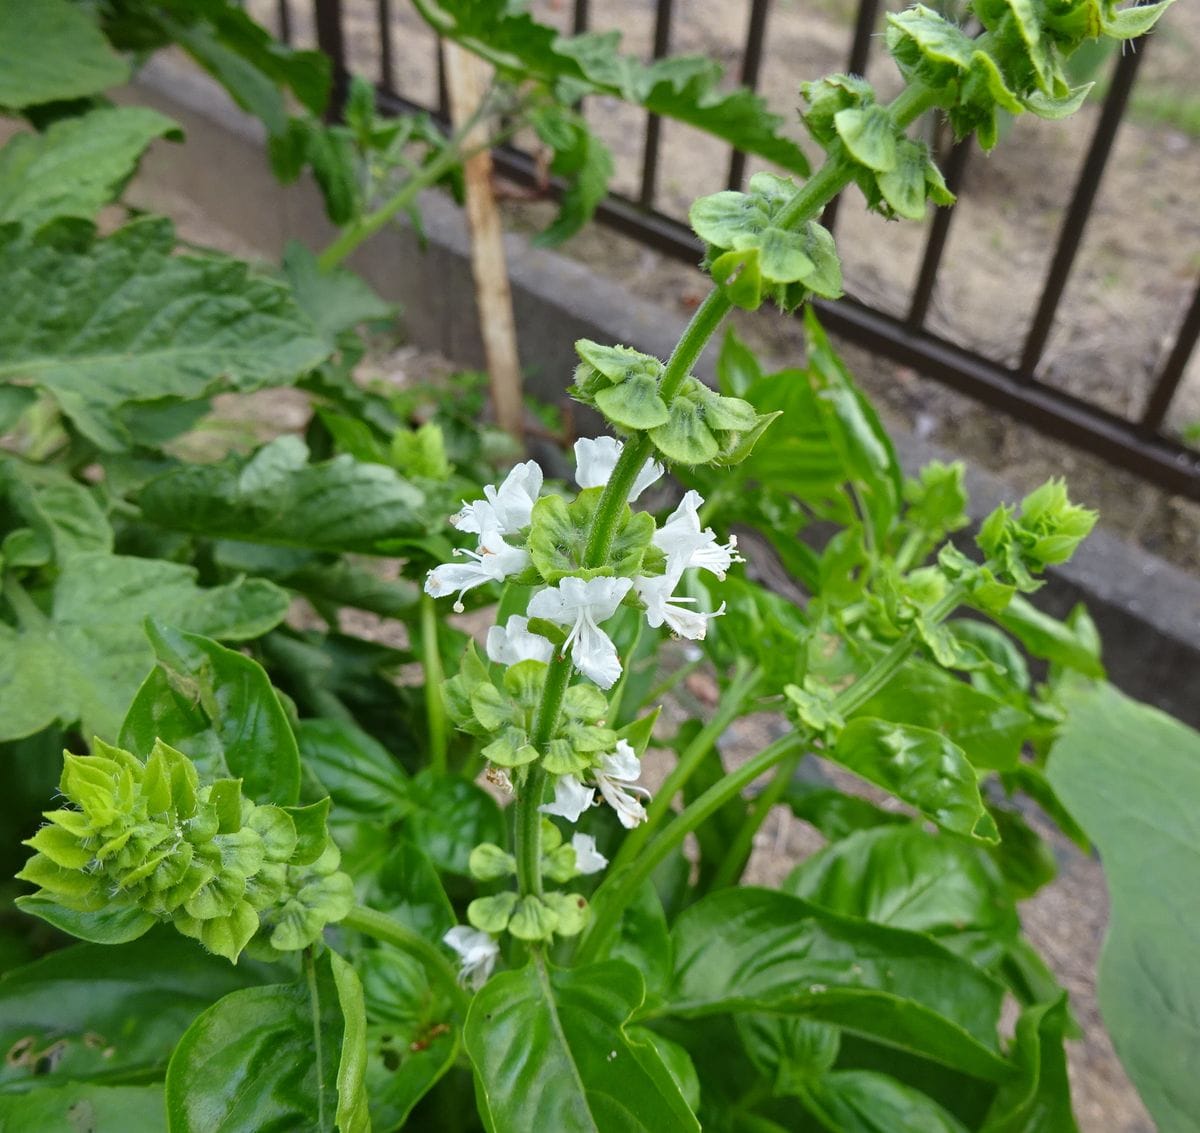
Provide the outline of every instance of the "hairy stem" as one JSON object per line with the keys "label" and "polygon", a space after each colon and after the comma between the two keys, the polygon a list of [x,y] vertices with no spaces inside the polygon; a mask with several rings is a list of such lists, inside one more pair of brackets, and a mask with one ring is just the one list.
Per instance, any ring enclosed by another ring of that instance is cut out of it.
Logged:
{"label": "hairy stem", "polygon": [[[547,774],[539,760],[530,766],[516,802],[515,831],[518,885],[522,895],[540,895],[543,891],[541,871],[541,815],[538,808],[542,804]],[[553,736],[571,673],[572,664],[568,657],[551,660],[531,739],[532,744],[542,753]]]}

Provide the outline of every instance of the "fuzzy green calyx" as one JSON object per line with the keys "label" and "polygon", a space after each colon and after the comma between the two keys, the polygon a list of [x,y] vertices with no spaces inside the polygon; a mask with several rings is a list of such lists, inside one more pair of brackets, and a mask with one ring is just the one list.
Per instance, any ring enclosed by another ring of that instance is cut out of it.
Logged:
{"label": "fuzzy green calyx", "polygon": [[44,814],[48,822],[25,843],[36,851],[18,877],[39,887],[28,909],[38,914],[47,902],[74,915],[70,919],[84,936],[90,919],[126,913],[145,931],[155,920],[173,923],[180,932],[200,940],[206,948],[234,962],[253,940],[255,953],[270,956],[314,944],[326,924],[342,919],[354,905],[351,879],[338,871],[339,855],[326,830],[327,801],[306,808],[259,805],[242,796],[240,780],[224,779],[202,786],[189,758],[159,740],[145,764],[126,751],[96,740],[90,757],[66,753],[59,791],[70,805]]}

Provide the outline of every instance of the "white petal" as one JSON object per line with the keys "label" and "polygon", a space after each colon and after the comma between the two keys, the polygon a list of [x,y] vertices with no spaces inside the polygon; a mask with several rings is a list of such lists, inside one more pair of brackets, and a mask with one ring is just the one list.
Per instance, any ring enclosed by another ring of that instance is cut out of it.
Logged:
{"label": "white petal", "polygon": [[610,577],[599,577],[587,580],[569,577],[561,580],[559,587],[565,605],[572,606],[581,611],[586,609],[593,622],[600,623],[612,616],[632,586],[632,580],[628,578]]}
{"label": "white petal", "polygon": [[603,775],[597,775],[597,784],[604,798],[616,812],[618,819],[626,829],[631,829],[647,819],[646,811],[640,802],[630,793]]}
{"label": "white petal", "polygon": [[492,971],[499,953],[498,943],[488,934],[465,925],[456,925],[443,936],[443,941],[460,956],[461,962],[459,977],[460,983],[468,984],[477,990],[485,983]]}
{"label": "white petal", "polygon": [[572,644],[572,660],[581,673],[603,689],[610,689],[621,676],[621,665],[615,645],[604,631],[590,623],[583,623],[574,638]]}
{"label": "white petal", "polygon": [[673,596],[671,592],[677,583],[674,573],[668,575],[636,579],[635,589],[645,605],[647,622],[652,628],[658,628],[665,622],[674,633],[691,640],[701,640],[706,636],[707,622],[709,618],[716,615],[683,608],[696,602],[695,598]]}
{"label": "white petal", "polygon": [[[607,484],[623,449],[622,443],[614,438],[604,436],[576,441],[574,448],[576,463],[576,482],[583,488],[603,487]],[[661,478],[664,473],[664,466],[656,461],[649,461],[643,466],[627,498],[627,502],[634,502],[646,488]]]}
{"label": "white petal", "polygon": [[659,480],[664,474],[665,470],[663,465],[658,461],[650,460],[644,464],[635,481],[626,501],[632,503],[640,496],[645,489]]}
{"label": "white petal", "polygon": [[594,836],[577,833],[572,837],[571,844],[575,851],[576,859],[576,868],[581,875],[588,875],[596,873],[604,869],[608,864],[608,859],[597,851]]}
{"label": "white petal", "polygon": [[539,590],[530,600],[526,611],[532,617],[543,618],[561,625],[569,625],[573,623],[575,615],[573,609],[568,613],[562,591],[556,585]]}
{"label": "white petal", "polygon": [[538,809],[542,813],[561,817],[570,822],[577,822],[580,817],[594,802],[594,792],[592,788],[585,785],[576,776],[567,774],[559,777],[555,782],[555,796],[553,802],[541,805]]}
{"label": "white petal", "polygon": [[459,530],[468,533],[479,533],[489,526],[499,528],[501,520],[492,504],[486,500],[477,500],[469,503],[463,500],[463,508],[449,519],[450,524]]}
{"label": "white petal", "polygon": [[607,484],[622,450],[622,444],[614,438],[606,436],[581,439],[573,445],[576,459],[576,480],[581,488],[603,487]]}
{"label": "white petal", "polygon": [[497,625],[490,627],[486,643],[486,652],[491,661],[510,666],[526,660],[550,661],[553,651],[553,644],[546,638],[528,631],[528,618],[518,615],[512,615],[504,627]]}
{"label": "white petal", "polygon": [[539,494],[543,480],[543,472],[538,464],[531,460],[515,466],[498,488],[485,487],[485,492],[499,517],[501,530],[505,534],[513,534],[530,524],[532,508]]}
{"label": "white petal", "polygon": [[641,776],[641,762],[630,742],[619,738],[613,753],[603,756],[600,762],[600,773],[610,778],[627,783],[635,783]]}

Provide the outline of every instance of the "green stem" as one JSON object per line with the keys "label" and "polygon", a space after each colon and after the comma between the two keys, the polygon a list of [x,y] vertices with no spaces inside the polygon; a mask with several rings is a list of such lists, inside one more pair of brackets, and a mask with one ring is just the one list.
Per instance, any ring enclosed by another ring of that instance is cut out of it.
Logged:
{"label": "green stem", "polygon": [[739,656],[729,688],[722,696],[718,710],[712,718],[683,750],[675,767],[657,792],[647,808],[647,819],[627,835],[610,867],[614,872],[625,866],[640,852],[670,808],[672,802],[711,751],[719,738],[742,711],[746,703],[752,696],[761,676],[761,671]]}
{"label": "green stem", "polygon": [[318,264],[322,270],[327,271],[338,265],[400,212],[411,204],[421,192],[433,185],[468,156],[460,149],[461,139],[456,133],[433,158],[409,178],[391,198],[373,212],[348,225],[318,256]]}
{"label": "green stem", "polygon": [[[547,774],[539,760],[530,766],[515,806],[515,834],[518,884],[522,895],[541,895],[543,891],[541,868],[542,847],[540,806],[543,800]],[[551,660],[547,674],[530,742],[543,753],[555,731],[573,665],[568,657]]]}
{"label": "green stem", "polygon": [[755,799],[750,813],[741,827],[711,883],[713,889],[727,887],[734,884],[739,880],[752,853],[754,839],[775,804],[781,799],[792,779],[804,752],[800,750],[794,750],[779,763],[769,784]]}
{"label": "green stem", "polygon": [[441,986],[460,1013],[465,1014],[471,998],[459,984],[456,971],[447,957],[436,945],[386,914],[359,905],[340,923],[346,927],[398,948],[422,963],[430,977]]}
{"label": "green stem", "polygon": [[[759,775],[769,770],[794,752],[805,749],[812,739],[806,733],[796,732],[780,738],[758,755],[716,783],[687,807],[620,873],[613,871],[597,890],[592,901],[593,923],[582,941],[577,955],[579,964],[596,959],[606,951],[619,923],[623,911],[662,860],[691,833]],[[868,700],[893,677],[916,645],[918,635],[914,627],[906,632],[864,675],[834,700],[834,708],[845,717]],[[964,599],[966,589],[956,584],[924,614],[929,625],[937,625]]]}
{"label": "green stem", "polygon": [[435,775],[439,777],[446,775],[449,729],[442,689],[445,679],[437,637],[438,620],[434,600],[427,594],[421,593],[420,623],[422,658],[425,677],[424,696],[429,736],[430,766]]}
{"label": "green stem", "polygon": [[593,922],[579,949],[576,962],[582,964],[599,958],[607,949],[625,908],[630,904],[640,887],[674,848],[747,785],[794,750],[805,745],[808,737],[792,732],[776,741],[757,756],[724,777],[695,800],[664,829],[621,874],[611,873],[595,894],[592,904]]}
{"label": "green stem", "polygon": [[303,949],[303,963],[309,994],[310,1015],[312,1020],[314,1051],[316,1066],[317,1102],[317,1128],[325,1128],[325,1075],[322,1063],[324,1045],[321,1032],[321,1011],[319,990],[316,977],[312,946]]}

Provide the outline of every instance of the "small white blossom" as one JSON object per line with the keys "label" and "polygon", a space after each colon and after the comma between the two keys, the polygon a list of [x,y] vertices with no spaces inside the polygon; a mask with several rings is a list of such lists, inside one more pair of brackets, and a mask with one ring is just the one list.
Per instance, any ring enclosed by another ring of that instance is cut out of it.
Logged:
{"label": "small white blossom", "polygon": [[442,938],[443,942],[459,955],[461,963],[459,975],[459,983],[477,990],[482,987],[492,972],[499,952],[498,944],[489,934],[465,925],[457,925],[449,930]]}
{"label": "small white blossom", "polygon": [[608,859],[597,851],[594,836],[576,832],[571,839],[571,844],[575,851],[576,861],[576,868],[581,875],[588,875],[596,873],[604,869],[608,864]]}
{"label": "small white blossom", "polygon": [[497,528],[490,526],[483,529],[477,552],[457,548],[455,553],[474,561],[467,563],[452,563],[440,565],[429,572],[424,589],[431,597],[438,598],[457,592],[459,596],[454,605],[455,612],[463,612],[462,595],[468,590],[491,581],[499,581],[524,569],[529,561],[529,554],[524,548],[512,547],[501,536]]}
{"label": "small white blossom", "polygon": [[528,631],[528,618],[518,615],[512,615],[505,626],[495,625],[489,628],[486,643],[486,655],[493,662],[510,666],[526,660],[550,661],[553,651],[553,645],[548,639]]}
{"label": "small white blossom", "polygon": [[572,823],[577,822],[582,814],[594,804],[594,789],[585,785],[577,776],[566,774],[557,778],[555,782],[555,796],[553,802],[541,805],[539,811],[546,814],[561,817]]}
{"label": "small white blossom", "polygon": [[602,758],[599,767],[594,773],[598,788],[606,802],[616,811],[619,820],[626,829],[631,829],[647,819],[646,811],[636,796],[650,797],[646,789],[636,785],[641,773],[641,763],[632,746],[626,740],[618,740],[615,752]]}
{"label": "small white blossom", "polygon": [[701,530],[698,512],[704,501],[697,491],[689,490],[675,510],[653,537],[653,544],[664,552],[668,559],[668,575],[675,569],[681,571],[689,567],[697,567],[709,570],[720,579],[724,579],[732,562],[743,561],[736,551],[736,537],[732,535],[727,545],[720,545],[711,527]]}
{"label": "small white blossom", "polygon": [[[622,443],[614,438],[603,436],[595,438],[578,440],[574,447],[576,462],[576,480],[581,488],[603,487],[607,484],[623,449]],[[630,503],[636,500],[645,489],[662,477],[665,468],[658,461],[648,461],[641,469],[627,498]]]}
{"label": "small white blossom", "polygon": [[547,587],[533,596],[528,607],[528,613],[571,628],[563,647],[571,646],[573,662],[582,673],[603,689],[611,688],[621,674],[621,668],[615,645],[598,625],[612,616],[632,585],[632,579],[601,577],[585,580],[567,576],[556,587]]}
{"label": "small white blossom", "polygon": [[532,507],[537,499],[542,485],[543,473],[539,465],[532,460],[515,466],[499,486],[488,485],[484,487],[485,499],[467,503],[450,521],[452,525],[467,533],[482,533],[492,526],[502,535],[513,535],[530,524]]}
{"label": "small white blossom", "polygon": [[635,591],[645,604],[647,621],[651,628],[658,628],[665,622],[676,635],[691,640],[703,640],[706,635],[708,619],[724,613],[725,603],[712,614],[680,607],[698,603],[697,598],[676,596],[672,594],[679,581],[680,571],[674,570],[662,576],[637,578],[634,583]]}

